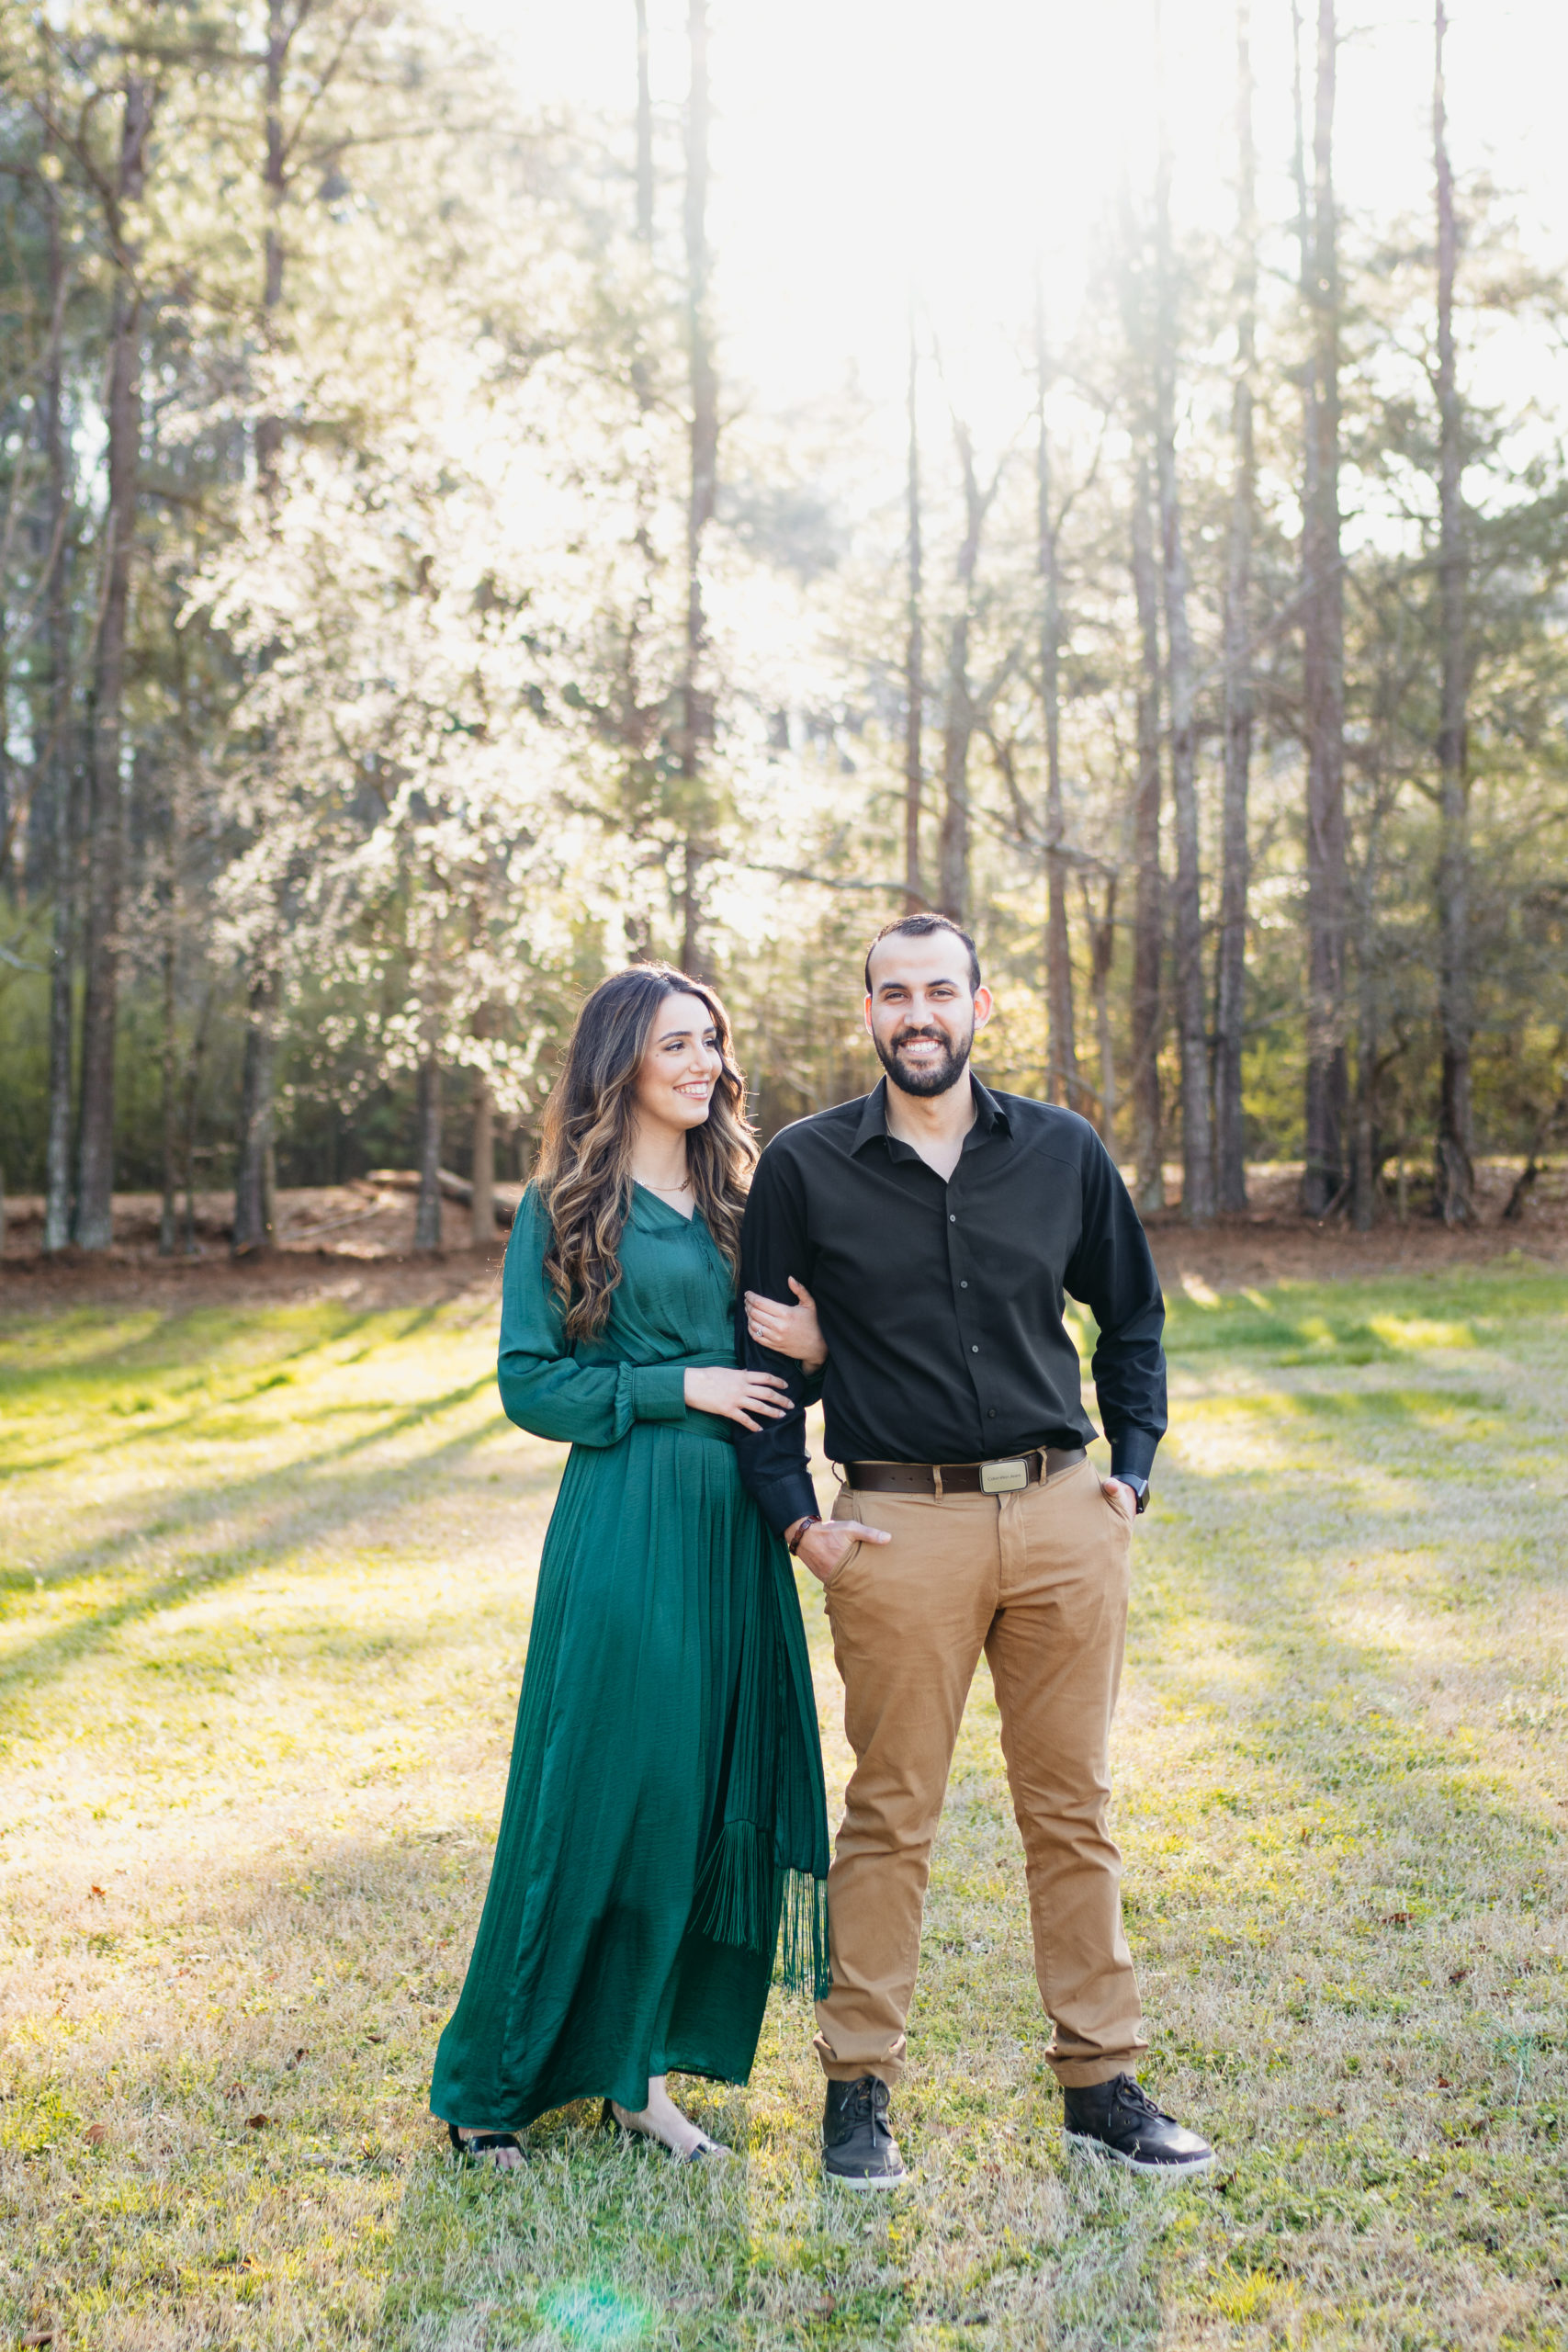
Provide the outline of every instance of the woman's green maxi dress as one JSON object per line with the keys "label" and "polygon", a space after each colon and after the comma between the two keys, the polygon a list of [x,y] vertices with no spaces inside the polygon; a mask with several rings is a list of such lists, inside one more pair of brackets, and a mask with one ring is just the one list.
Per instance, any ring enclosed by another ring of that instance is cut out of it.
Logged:
{"label": "woman's green maxi dress", "polygon": [[673,2070],[743,2083],[752,2064],[784,1916],[785,1979],[817,1991],[825,1974],[826,1815],[817,1717],[799,1607],[787,1555],[740,1484],[728,1421],[684,1407],[684,1370],[735,1363],[731,1272],[699,1216],[688,1220],[637,1186],[620,1246],[621,1276],[606,1329],[592,1341],[570,1342],[542,1262],[548,1228],[532,1187],[521,1204],[505,1257],[499,1366],[500,1393],[508,1418],[536,1435],[573,1443],[545,1544],[498,1849],[468,1973],[436,2057],[431,2108],[440,2119],[478,2130],[514,2130],[567,2101],[606,2095],[635,2112],[647,2105],[649,2076]]}

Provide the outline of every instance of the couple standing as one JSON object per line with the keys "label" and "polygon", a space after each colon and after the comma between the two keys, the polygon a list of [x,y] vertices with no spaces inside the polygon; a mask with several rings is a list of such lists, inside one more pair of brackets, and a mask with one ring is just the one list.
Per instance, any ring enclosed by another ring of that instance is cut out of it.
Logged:
{"label": "couple standing", "polygon": [[[573,1443],[546,1542],[497,1856],[465,1987],[438,2050],[431,2103],[465,2154],[508,2169],[522,2160],[515,2132],[550,2108],[603,2096],[603,2120],[689,2160],[723,2154],[670,2099],[667,2073],[748,2079],[782,1934],[784,1981],[817,1994],[825,2172],[852,2188],[894,2188],[906,2175],[887,2109],[903,2067],[931,1849],[969,1683],[986,1651],[1026,1861],[1036,1966],[1070,2138],[1142,2170],[1179,2176],[1210,2165],[1207,2143],[1161,2112],[1137,2084],[1140,2003],[1119,1908],[1120,1858],[1107,1830],[1109,1733],[1124,1645],[1131,1532],[1165,1424],[1162,1301],[1145,1238],[1117,1170],[1091,1127],[1070,1112],[986,1091],[967,1068],[974,1034],[991,1012],[972,941],[945,918],[910,915],[883,930],[866,958],[866,1023],[887,1077],[871,1094],[785,1129],[756,1161],[725,1012],[708,988],[660,967],[637,967],[601,984],[581,1012],[506,1255],[498,1378],[508,1417],[536,1434]],[[789,1553],[822,1582],[856,1763],[830,1870],[815,1701]],[[1100,1327],[1092,1369],[1113,1460],[1106,1480],[1093,1471],[1064,1292],[1088,1305]],[[830,1521],[818,1518],[804,1439],[805,1407],[820,1393],[843,1482]]]}

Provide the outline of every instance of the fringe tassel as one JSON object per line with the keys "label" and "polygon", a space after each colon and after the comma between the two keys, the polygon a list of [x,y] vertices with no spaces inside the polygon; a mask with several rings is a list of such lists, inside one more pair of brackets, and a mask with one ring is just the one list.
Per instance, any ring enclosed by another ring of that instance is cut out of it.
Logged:
{"label": "fringe tassel", "polygon": [[784,1989],[818,1999],[825,1997],[831,1984],[828,1941],[827,1890],[825,1881],[795,1869],[783,1872],[782,1922],[777,1978]]}
{"label": "fringe tassel", "polygon": [[696,1890],[688,1928],[718,1943],[776,1956],[775,1978],[785,1990],[821,1999],[830,1987],[825,1881],[803,1871],[778,1867],[772,1852],[772,1834],[746,1822],[727,1823],[709,1854]]}

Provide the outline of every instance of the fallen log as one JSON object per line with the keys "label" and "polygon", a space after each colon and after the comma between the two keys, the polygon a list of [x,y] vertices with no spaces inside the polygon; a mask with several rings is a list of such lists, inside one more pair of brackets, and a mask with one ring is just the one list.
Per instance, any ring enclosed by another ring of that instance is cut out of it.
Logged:
{"label": "fallen log", "polygon": [[[417,1193],[422,1183],[418,1170],[378,1170],[357,1181],[386,1190]],[[471,1206],[473,1193],[472,1182],[451,1171],[439,1170],[438,1184],[442,1198],[465,1206]],[[502,1229],[509,1229],[514,1218],[516,1201],[502,1198],[498,1192],[493,1203],[496,1224]]]}

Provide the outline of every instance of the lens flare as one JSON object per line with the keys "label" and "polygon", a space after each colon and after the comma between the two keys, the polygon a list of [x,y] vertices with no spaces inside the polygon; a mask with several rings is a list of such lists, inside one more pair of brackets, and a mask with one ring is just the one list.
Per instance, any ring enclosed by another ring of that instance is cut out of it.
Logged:
{"label": "lens flare", "polygon": [[539,2301],[538,2312],[572,2346],[631,2346],[641,2341],[650,2331],[654,2313],[645,2302],[622,2295],[606,2283],[576,2279],[552,2289]]}

